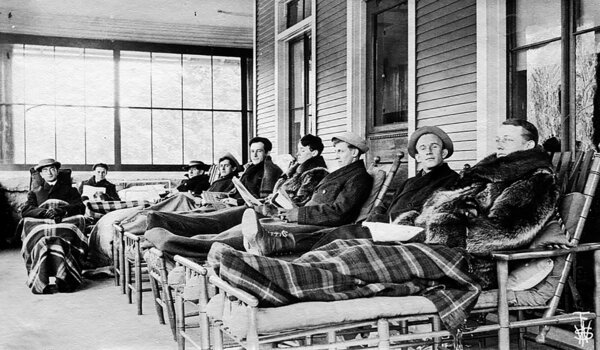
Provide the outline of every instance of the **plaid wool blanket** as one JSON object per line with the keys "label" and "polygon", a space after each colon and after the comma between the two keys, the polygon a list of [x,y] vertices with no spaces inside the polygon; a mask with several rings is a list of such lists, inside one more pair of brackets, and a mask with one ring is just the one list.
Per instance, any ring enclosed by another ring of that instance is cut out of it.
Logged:
{"label": "plaid wool blanket", "polygon": [[85,225],[85,220],[82,214],[65,218],[59,224],[51,219],[45,219],[25,218],[23,224],[23,243],[21,252],[25,262],[28,276],[27,285],[35,294],[44,293],[44,289],[48,286],[50,277],[56,277],[56,284],[60,291],[71,291],[82,283],[81,268],[81,262],[87,248],[86,238],[83,233]]}
{"label": "plaid wool blanket", "polygon": [[116,210],[135,207],[142,206],[146,207],[150,205],[150,202],[141,200],[132,200],[128,201],[85,201],[86,211],[86,217],[90,217],[95,220],[99,219],[103,216],[109,212]]}
{"label": "plaid wool blanket", "polygon": [[209,253],[208,260],[223,280],[257,297],[262,307],[279,306],[304,301],[330,301],[375,296],[392,296],[423,295],[435,304],[442,321],[449,330],[454,331],[462,325],[477,300],[481,289],[468,272],[468,261],[461,251],[440,245],[412,244],[395,245],[375,243],[367,239],[338,240],[309,252],[290,262],[238,251],[224,244],[216,243]]}

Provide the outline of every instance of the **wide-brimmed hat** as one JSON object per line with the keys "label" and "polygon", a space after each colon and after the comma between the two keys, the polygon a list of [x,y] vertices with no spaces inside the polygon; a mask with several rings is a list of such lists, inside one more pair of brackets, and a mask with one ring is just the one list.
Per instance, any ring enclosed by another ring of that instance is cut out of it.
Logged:
{"label": "wide-brimmed hat", "polygon": [[219,159],[219,163],[224,159],[229,159],[232,164],[231,165],[235,166],[238,172],[242,170],[240,164],[232,153],[228,152],[225,152]]}
{"label": "wide-brimmed hat", "polygon": [[95,170],[97,167],[101,167],[107,170],[106,171],[110,170],[109,169],[108,165],[104,163],[97,163],[93,165],[93,169],[91,170]]}
{"label": "wide-brimmed hat", "polygon": [[208,165],[201,161],[190,161],[188,164],[188,165],[183,166],[183,170],[187,171],[191,168],[194,167],[200,170],[207,171],[210,169],[210,165]]}
{"label": "wide-brimmed hat", "polygon": [[445,158],[450,157],[453,153],[454,149],[453,147],[453,143],[449,136],[440,128],[436,126],[424,126],[419,128],[413,132],[409,139],[408,144],[408,151],[411,157],[415,158],[416,150],[416,144],[421,136],[428,134],[433,134],[439,137],[443,144],[443,148],[447,150],[447,154]]}
{"label": "wide-brimmed hat", "polygon": [[61,167],[61,163],[51,158],[47,158],[49,159],[43,159],[39,161],[37,165],[34,166],[34,168],[38,173],[43,167],[50,166],[55,166],[57,170],[58,169]]}
{"label": "wide-brimmed hat", "polygon": [[351,132],[343,132],[332,137],[332,142],[335,142],[335,140],[343,141],[359,149],[362,153],[366,153],[369,149],[366,142],[363,138],[358,135]]}

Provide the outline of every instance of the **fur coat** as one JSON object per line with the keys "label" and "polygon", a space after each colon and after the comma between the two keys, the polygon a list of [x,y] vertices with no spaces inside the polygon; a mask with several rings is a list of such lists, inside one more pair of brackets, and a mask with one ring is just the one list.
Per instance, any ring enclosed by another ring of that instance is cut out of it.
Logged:
{"label": "fur coat", "polygon": [[[422,212],[415,220],[415,224],[425,228],[425,242],[435,244],[443,244],[453,247],[465,248],[467,252],[477,256],[485,256],[491,251],[516,249],[527,246],[548,220],[554,215],[559,193],[549,156],[541,150],[535,149],[515,152],[503,157],[498,157],[494,154],[487,157],[471,168],[464,171],[457,183],[450,189],[436,192],[425,202]],[[475,258],[474,266],[478,275],[491,272],[489,264],[478,264]]]}
{"label": "fur coat", "polygon": [[307,160],[302,164],[296,163],[291,166],[289,170],[285,172],[275,186],[274,192],[280,188],[284,189],[297,206],[302,206],[309,201],[315,189],[322,179],[329,173],[326,167],[326,164],[322,156],[318,156]]}

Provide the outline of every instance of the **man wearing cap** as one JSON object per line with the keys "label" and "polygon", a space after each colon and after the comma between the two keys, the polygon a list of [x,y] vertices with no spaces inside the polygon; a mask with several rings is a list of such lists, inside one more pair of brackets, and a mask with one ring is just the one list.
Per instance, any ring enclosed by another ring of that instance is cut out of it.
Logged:
{"label": "man wearing cap", "polygon": [[[278,216],[288,222],[275,221],[271,225],[271,229],[276,230],[280,228],[291,229],[296,232],[313,231],[324,226],[338,226],[353,222],[359,214],[360,210],[370,193],[373,180],[366,170],[364,163],[360,156],[369,150],[365,140],[355,134],[349,133],[344,133],[336,136],[332,139],[340,168],[326,175],[316,187],[310,198],[304,205],[288,210],[280,209]],[[152,223],[159,216],[171,216],[175,214],[156,213],[148,216],[148,230],[145,234],[146,239],[160,249],[173,253],[178,252],[187,256],[197,256],[194,254],[205,254],[214,243],[220,242],[225,243],[237,249],[244,249],[243,238],[240,231],[244,227],[232,227],[213,239],[201,239],[182,237],[172,233],[176,232],[182,234],[184,230],[176,228],[183,223],[171,220],[172,228]],[[229,216],[228,224],[236,220],[235,224],[240,224],[244,210]],[[207,233],[187,229],[187,234],[194,233]],[[253,208],[245,210],[257,214]],[[215,228],[221,220],[214,220]],[[210,222],[206,220],[205,225]]]}
{"label": "man wearing cap", "polygon": [[[58,176],[61,163],[53,159],[42,159],[33,169],[40,174],[43,180],[41,184],[32,188],[28,195],[27,201],[24,205],[21,211],[22,217],[43,218],[48,218],[55,219],[84,213],[85,208],[80,195],[77,189],[73,188],[70,179]],[[59,207],[47,209],[41,208],[38,206],[50,199],[57,199],[69,203]]]}
{"label": "man wearing cap", "polygon": [[[416,176],[408,179],[400,185],[393,197],[390,205],[381,204],[373,209],[366,221],[387,223],[398,219],[401,214],[408,215],[415,217],[419,213],[424,202],[435,190],[448,186],[457,180],[459,176],[444,161],[453,154],[453,143],[447,134],[439,127],[431,126],[426,126],[418,129],[412,134],[408,142],[408,153],[419,162],[420,169]],[[287,236],[273,235],[259,229],[249,217],[246,247],[252,252],[262,255],[268,255],[274,253],[281,253],[280,248],[295,252],[302,252],[315,249],[337,239],[371,238],[370,232],[360,224],[345,225],[337,228],[320,230],[311,234],[303,233],[294,235],[294,242],[290,242]],[[275,242],[287,240],[288,242]]]}
{"label": "man wearing cap", "polygon": [[105,188],[105,192],[101,196],[102,200],[112,201],[116,201],[120,200],[119,196],[116,190],[116,186],[107,180],[106,181],[106,176],[109,168],[107,164],[103,163],[98,163],[93,165],[93,176],[86,180],[82,181],[79,187],[79,192],[83,194],[83,187],[85,186],[100,187]]}
{"label": "man wearing cap", "polygon": [[236,177],[241,168],[237,160],[231,153],[227,152],[222,156],[220,157],[218,162],[219,166],[219,178],[214,181],[211,185],[207,191],[214,192],[229,192],[233,190],[234,186],[232,181],[233,177]]}
{"label": "man wearing cap", "polygon": [[205,173],[210,169],[210,166],[201,161],[194,160],[189,162],[189,164],[183,167],[183,170],[187,171],[186,179],[182,180],[180,184],[176,189],[180,192],[189,192],[195,196],[199,196],[202,192],[210,187],[209,178]]}

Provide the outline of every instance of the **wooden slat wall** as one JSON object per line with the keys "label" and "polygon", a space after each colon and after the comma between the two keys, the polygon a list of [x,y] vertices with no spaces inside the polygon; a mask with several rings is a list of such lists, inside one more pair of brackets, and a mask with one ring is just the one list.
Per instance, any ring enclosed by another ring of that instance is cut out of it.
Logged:
{"label": "wooden slat wall", "polygon": [[275,45],[274,22],[275,17],[273,0],[257,0],[256,5],[257,12],[256,19],[256,70],[255,74],[256,82],[256,121],[257,135],[269,138],[272,142],[276,140],[276,118],[275,95],[274,84],[275,86],[275,73],[274,69],[275,65],[274,50]]}
{"label": "wooden slat wall", "polygon": [[331,148],[327,147],[330,143],[331,135],[346,130],[349,117],[346,114],[346,96],[347,90],[346,85],[346,54],[346,40],[347,32],[346,27],[347,17],[346,0],[317,0],[316,20],[317,55],[316,78],[317,82],[316,93],[317,125],[317,134],[326,142],[325,157],[330,158]]}
{"label": "wooden slat wall", "polygon": [[436,125],[445,130],[454,141],[455,154],[448,160],[452,168],[461,169],[466,162],[472,165],[476,162],[476,123],[477,119],[476,96],[476,0],[418,0],[416,6],[417,19],[416,24],[416,115],[417,127],[428,125]]}

